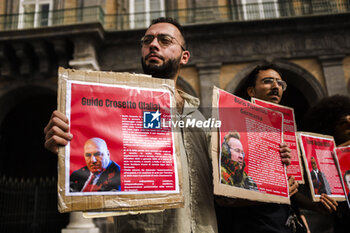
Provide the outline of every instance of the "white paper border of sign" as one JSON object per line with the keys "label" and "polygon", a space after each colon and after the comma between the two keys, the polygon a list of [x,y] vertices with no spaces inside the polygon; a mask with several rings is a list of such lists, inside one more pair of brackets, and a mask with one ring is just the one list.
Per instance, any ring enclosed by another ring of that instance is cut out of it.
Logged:
{"label": "white paper border of sign", "polygon": [[[175,190],[171,191],[116,191],[110,192],[112,191],[100,192],[69,192],[69,182],[70,160],[70,141],[65,148],[65,155],[66,153],[65,162],[65,181],[66,179],[65,186],[66,196],[80,196],[103,195],[126,195],[135,194],[139,195],[146,194],[166,194],[179,193],[179,185],[177,165],[176,158],[175,145],[174,134],[174,130],[172,130],[173,157],[175,176]],[[170,114],[174,114],[172,112],[171,100],[172,96],[170,90],[162,90],[151,88],[130,87],[122,85],[113,84],[109,84],[89,82],[83,81],[67,80],[66,85],[67,85],[66,98],[66,115],[70,120],[71,112],[71,85],[73,84],[88,85],[97,86],[114,87],[119,88],[130,89],[138,91],[151,91],[162,92],[168,94],[170,98],[169,99],[171,108],[170,109]]]}

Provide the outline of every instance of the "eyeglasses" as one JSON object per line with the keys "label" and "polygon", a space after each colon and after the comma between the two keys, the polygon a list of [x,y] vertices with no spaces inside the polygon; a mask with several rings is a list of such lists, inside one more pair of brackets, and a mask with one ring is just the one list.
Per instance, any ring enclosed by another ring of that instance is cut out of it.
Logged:
{"label": "eyeglasses", "polygon": [[169,46],[174,43],[175,40],[177,44],[181,46],[182,50],[185,51],[186,49],[180,44],[176,38],[170,35],[166,34],[159,34],[157,35],[146,35],[141,38],[141,45],[143,46],[147,46],[151,44],[155,37],[156,39],[157,37],[158,42],[161,46],[165,47]]}
{"label": "eyeglasses", "polygon": [[278,86],[283,88],[281,89],[284,91],[285,91],[287,87],[287,83],[284,81],[279,79],[269,78],[264,78],[263,80],[262,78],[262,83],[265,84],[271,85],[276,81]]}
{"label": "eyeglasses", "polygon": [[230,146],[230,150],[232,150],[237,153],[240,153],[244,158],[244,151],[238,148],[231,148]]}

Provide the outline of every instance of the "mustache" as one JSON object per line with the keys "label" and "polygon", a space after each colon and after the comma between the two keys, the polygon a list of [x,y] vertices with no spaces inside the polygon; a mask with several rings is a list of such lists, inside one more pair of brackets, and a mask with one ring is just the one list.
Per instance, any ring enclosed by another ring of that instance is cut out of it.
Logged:
{"label": "mustache", "polygon": [[266,95],[271,96],[272,96],[272,95],[280,97],[280,95],[278,89],[274,89],[271,91]]}
{"label": "mustache", "polygon": [[160,55],[158,55],[158,54],[154,52],[151,52],[145,56],[145,60],[146,60],[151,56],[155,56],[164,61],[164,57]]}

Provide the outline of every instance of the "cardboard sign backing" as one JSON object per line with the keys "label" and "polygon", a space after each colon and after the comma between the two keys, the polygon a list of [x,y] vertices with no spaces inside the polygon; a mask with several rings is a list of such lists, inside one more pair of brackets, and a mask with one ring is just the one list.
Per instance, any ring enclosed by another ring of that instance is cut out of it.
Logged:
{"label": "cardboard sign backing", "polygon": [[60,212],[79,211],[117,211],[135,213],[144,211],[163,210],[169,208],[178,208],[183,206],[182,186],[180,157],[178,144],[179,134],[173,132],[171,125],[165,127],[161,127],[162,120],[170,121],[173,115],[172,110],[175,106],[174,89],[174,84],[172,80],[155,79],[147,75],[123,73],[72,70],[59,68],[58,97],[58,110],[68,117],[73,138],[66,147],[60,147],[58,155],[58,204]]}

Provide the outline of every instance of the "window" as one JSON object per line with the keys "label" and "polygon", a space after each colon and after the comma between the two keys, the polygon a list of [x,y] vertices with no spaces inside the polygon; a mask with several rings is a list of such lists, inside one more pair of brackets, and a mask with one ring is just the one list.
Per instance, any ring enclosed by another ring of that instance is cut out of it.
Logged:
{"label": "window", "polygon": [[19,10],[20,16],[18,28],[30,28],[44,26],[48,26],[51,24],[50,15],[50,11],[52,11],[52,5],[53,7],[52,1],[54,0],[21,0]]}
{"label": "window", "polygon": [[244,19],[248,20],[259,19],[278,18],[279,16],[277,0],[242,0],[242,3],[244,15]]}
{"label": "window", "polygon": [[142,28],[146,27],[150,24],[151,20],[165,15],[164,8],[165,10],[164,1],[165,0],[130,0],[129,2],[130,22],[130,28]]}

